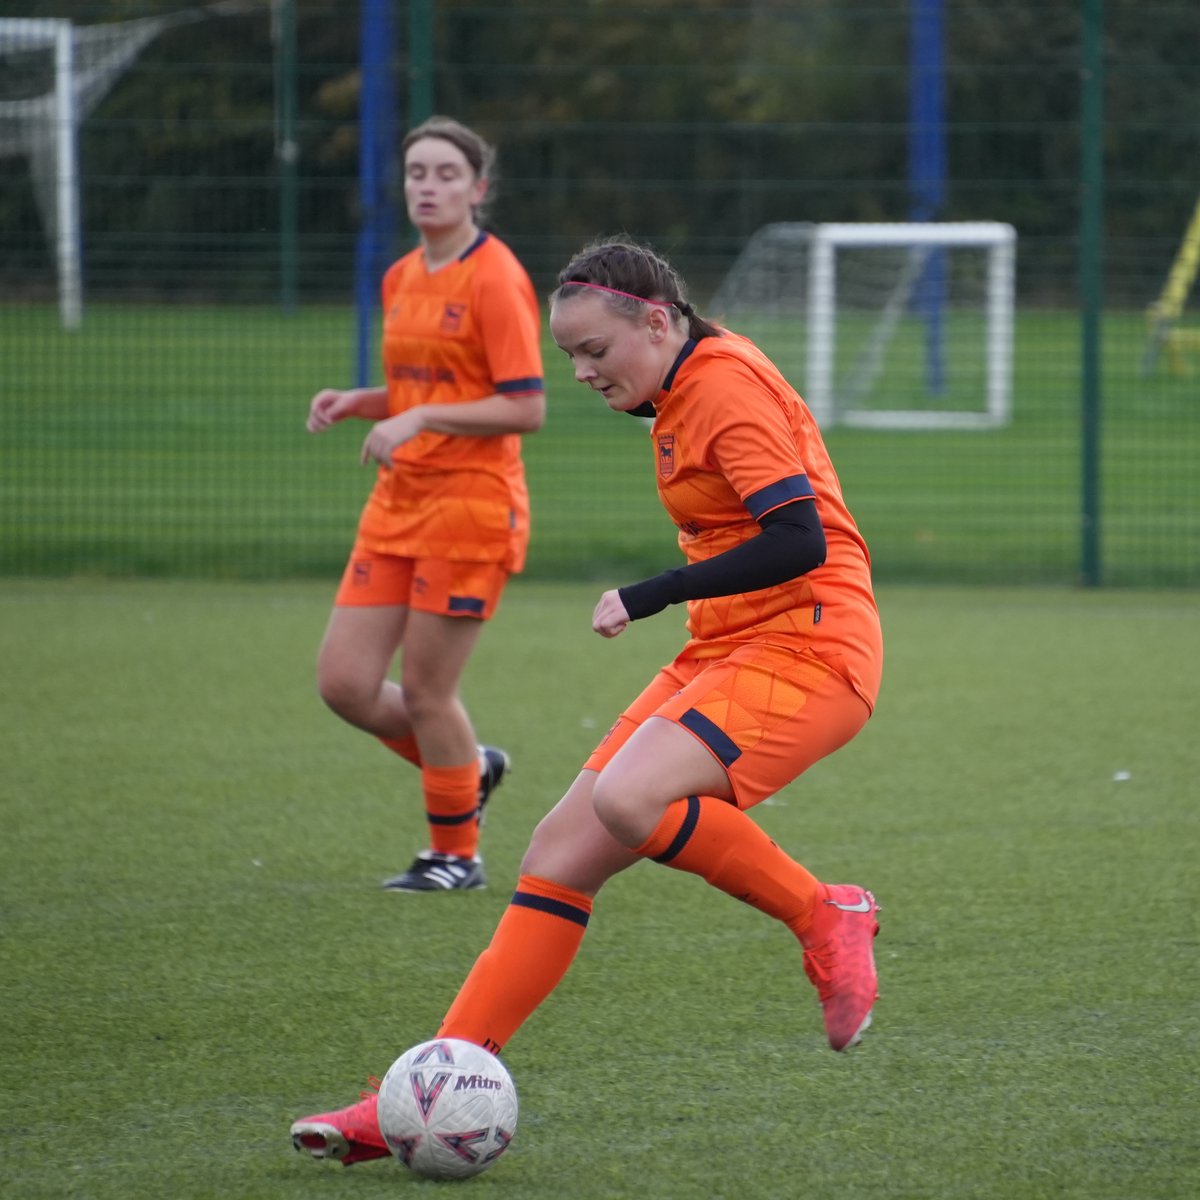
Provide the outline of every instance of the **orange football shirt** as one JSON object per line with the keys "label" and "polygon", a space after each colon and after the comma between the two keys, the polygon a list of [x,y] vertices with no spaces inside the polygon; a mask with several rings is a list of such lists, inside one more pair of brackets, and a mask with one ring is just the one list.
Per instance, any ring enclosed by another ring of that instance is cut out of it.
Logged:
{"label": "orange football shirt", "polygon": [[[390,416],[422,404],[468,403],[494,394],[519,396],[543,391],[539,304],[527,274],[509,248],[493,235],[483,233],[461,257],[432,273],[427,270],[423,249],[416,249],[393,264],[384,277],[382,354]],[[427,431],[396,449],[391,470],[381,468],[359,523],[358,544],[378,553],[407,557],[502,563],[510,572],[522,569],[529,537],[529,504],[518,433],[484,437],[453,436]]]}
{"label": "orange football shirt", "polygon": [[722,656],[751,640],[816,654],[847,679],[869,707],[874,705],[880,682],[882,651],[878,612],[873,596],[868,549],[843,499],[840,483],[812,413],[770,360],[750,340],[727,331],[723,335],[687,343],[654,403],[656,415],[651,428],[659,497],[679,530],[678,543],[690,563],[708,559],[761,533],[757,518],[790,501],[814,498],[827,541],[826,563],[788,583],[743,594],[688,602],[688,628],[692,638],[682,655],[701,658]]}

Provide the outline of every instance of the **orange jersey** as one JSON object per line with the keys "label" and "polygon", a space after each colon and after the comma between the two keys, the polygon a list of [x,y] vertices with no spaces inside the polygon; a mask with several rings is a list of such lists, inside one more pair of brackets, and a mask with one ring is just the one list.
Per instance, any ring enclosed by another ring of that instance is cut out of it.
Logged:
{"label": "orange jersey", "polygon": [[[430,274],[420,247],[399,260],[387,272],[381,285],[384,315],[382,353],[390,416],[419,405],[467,403],[495,394],[519,396],[543,391],[539,305],[529,277],[505,243],[483,232],[471,247],[455,261]],[[529,535],[529,505],[518,434],[481,437],[453,436],[427,431],[396,449],[391,470],[381,468],[359,524],[358,543],[377,553],[406,557],[501,562],[512,572],[522,568]]]}
{"label": "orange jersey", "polygon": [[816,654],[845,677],[869,706],[874,704],[880,681],[881,641],[867,548],[843,499],[840,484],[813,415],[770,360],[751,341],[729,332],[687,344],[654,402],[655,417],[651,431],[660,500],[679,529],[679,545],[690,563],[706,560],[761,533],[757,519],[792,500],[814,498],[827,542],[825,564],[784,584],[748,593],[689,602],[688,628],[692,638],[683,656],[721,657],[751,639]]}

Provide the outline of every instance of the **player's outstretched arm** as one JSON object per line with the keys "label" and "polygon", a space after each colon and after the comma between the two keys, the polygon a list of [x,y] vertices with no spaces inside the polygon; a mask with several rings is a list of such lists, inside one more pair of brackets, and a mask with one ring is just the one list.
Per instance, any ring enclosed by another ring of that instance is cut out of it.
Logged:
{"label": "player's outstretched arm", "polygon": [[545,417],[545,395],[541,390],[517,394],[495,394],[465,403],[420,405],[421,429],[453,436],[470,436],[479,437],[534,433],[542,427]]}
{"label": "player's outstretched arm", "polygon": [[357,417],[370,420],[379,420],[387,416],[387,393],[385,388],[356,388],[352,389],[323,389],[314,395],[311,402],[306,426],[309,432],[319,432],[348,417]]}

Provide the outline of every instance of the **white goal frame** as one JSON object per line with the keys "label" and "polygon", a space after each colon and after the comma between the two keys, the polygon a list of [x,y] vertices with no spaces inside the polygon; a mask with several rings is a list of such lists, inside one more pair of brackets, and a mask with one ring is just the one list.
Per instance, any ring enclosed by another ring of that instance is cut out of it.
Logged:
{"label": "white goal frame", "polygon": [[[805,400],[820,425],[842,424],[870,428],[921,430],[948,429],[990,429],[1006,425],[1011,418],[1012,354],[1015,295],[1015,229],[1003,222],[940,223],[819,223],[812,226],[808,282],[808,306]],[[986,293],[986,407],[981,411],[873,410],[837,407],[833,377],[837,331],[837,252],[842,247],[905,247],[927,253],[941,247],[975,247],[987,250]]]}
{"label": "white goal frame", "polygon": [[[55,205],[56,216],[55,247],[59,292],[60,319],[66,329],[78,329],[82,318],[81,232],[78,172],[78,125],[74,81],[74,44],[72,23],[69,19],[0,18],[0,37],[6,45],[33,49],[53,47],[55,64],[55,86],[50,98],[50,117],[54,124],[56,160]],[[24,102],[31,112],[44,110],[45,99]]]}
{"label": "white goal frame", "polygon": [[196,8],[186,8],[149,17],[90,25],[76,25],[69,18],[0,18],[0,49],[52,51],[54,58],[54,88],[39,96],[0,101],[0,157],[27,156],[37,192],[37,161],[45,146],[53,150],[53,197],[48,187],[42,191],[38,205],[47,226],[52,220],[61,322],[66,329],[78,329],[83,315],[82,240],[79,151],[79,130],[81,123],[138,55],[141,49],[166,29],[213,17],[266,12],[266,0],[223,0]]}

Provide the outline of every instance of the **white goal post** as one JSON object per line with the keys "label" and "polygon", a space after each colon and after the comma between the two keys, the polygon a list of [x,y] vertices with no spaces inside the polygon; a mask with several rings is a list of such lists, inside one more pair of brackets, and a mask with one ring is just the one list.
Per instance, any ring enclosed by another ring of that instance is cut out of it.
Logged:
{"label": "white goal post", "polygon": [[264,12],[273,0],[224,0],[197,8],[185,8],[151,17],[81,26],[65,18],[0,18],[0,81],[7,83],[0,95],[0,160],[23,157],[28,161],[37,207],[54,253],[61,324],[68,329],[78,329],[82,320],[84,293],[82,270],[81,184],[79,162],[79,127],[145,47],[165,30],[212,17]]}
{"label": "white goal post", "polygon": [[[0,106],[0,117],[7,117],[20,130],[7,143],[0,136],[0,153],[7,149],[27,153],[32,159],[43,147],[52,146],[54,187],[52,228],[59,287],[60,320],[67,329],[78,328],[82,315],[81,243],[78,168],[74,38],[70,19],[0,18],[0,50],[52,50],[54,58],[53,91],[26,101],[9,101]],[[0,123],[0,134],[6,132],[5,124]]]}
{"label": "white goal post", "polygon": [[759,341],[799,389],[820,424],[887,429],[992,429],[1011,420],[1015,231],[1008,223],[988,222],[949,223],[778,223],[764,227],[750,240],[713,299],[714,317]]}

